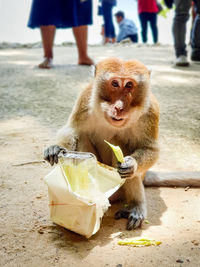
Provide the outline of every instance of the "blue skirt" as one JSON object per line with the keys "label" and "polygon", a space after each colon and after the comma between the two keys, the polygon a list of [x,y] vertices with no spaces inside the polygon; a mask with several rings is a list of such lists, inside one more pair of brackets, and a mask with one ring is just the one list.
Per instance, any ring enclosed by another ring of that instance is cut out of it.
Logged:
{"label": "blue skirt", "polygon": [[28,27],[33,28],[38,28],[41,26],[49,25],[53,25],[57,28],[68,28],[92,24],[92,0],[33,0],[31,9],[28,23]]}

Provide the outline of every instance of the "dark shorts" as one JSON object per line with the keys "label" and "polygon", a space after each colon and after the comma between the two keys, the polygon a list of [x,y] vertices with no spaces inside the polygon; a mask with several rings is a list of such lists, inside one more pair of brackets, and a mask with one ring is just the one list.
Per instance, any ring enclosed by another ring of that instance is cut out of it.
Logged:
{"label": "dark shorts", "polygon": [[57,28],[69,28],[83,25],[87,25],[92,24],[92,0],[37,0],[33,0],[31,9],[28,23],[28,27],[33,28],[38,28],[41,26],[49,25],[53,25]]}

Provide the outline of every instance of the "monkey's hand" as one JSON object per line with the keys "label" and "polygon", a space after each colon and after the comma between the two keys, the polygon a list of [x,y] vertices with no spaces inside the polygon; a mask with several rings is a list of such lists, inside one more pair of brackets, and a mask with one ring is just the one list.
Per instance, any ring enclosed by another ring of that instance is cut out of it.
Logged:
{"label": "monkey's hand", "polygon": [[125,157],[124,158],[125,162],[123,163],[118,162],[118,173],[120,174],[121,178],[131,178],[134,173],[136,172],[137,168],[137,163],[135,159],[131,156],[127,156]]}
{"label": "monkey's hand", "polygon": [[53,145],[49,147],[44,151],[44,159],[49,162],[53,167],[54,163],[58,163],[58,156],[60,152],[65,151],[66,153],[66,149],[61,147],[57,145]]}

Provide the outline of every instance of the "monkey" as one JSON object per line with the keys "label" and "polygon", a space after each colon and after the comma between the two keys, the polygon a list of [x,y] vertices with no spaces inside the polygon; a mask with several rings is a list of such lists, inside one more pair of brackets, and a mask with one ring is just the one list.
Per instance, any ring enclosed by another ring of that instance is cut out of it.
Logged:
{"label": "monkey", "polygon": [[[159,143],[158,139],[159,117],[159,105],[155,97],[150,90],[150,73],[143,63],[136,60],[129,60],[125,61],[117,58],[108,58],[101,61],[96,65],[94,79],[80,94],[77,100],[65,126],[60,129],[57,134],[57,144],[49,147],[44,151],[44,159],[48,161],[52,165],[58,162],[58,155],[63,150],[69,150],[87,152],[93,153],[100,162],[117,168],[122,179],[126,179],[122,187],[109,199],[111,203],[118,199],[125,199],[128,205],[115,213],[115,219],[126,218],[127,222],[126,228],[129,230],[135,229],[141,225],[147,214],[144,186],[191,186],[200,187],[200,172],[170,172],[166,173],[149,171],[147,170],[157,161],[159,154]],[[125,159],[124,163],[117,162],[110,148],[105,144],[104,139],[115,145],[119,145],[122,149]]]}
{"label": "monkey", "polygon": [[[158,102],[150,89],[150,72],[143,63],[136,60],[124,60],[117,58],[107,58],[97,63],[95,67],[94,80],[81,92],[67,121],[66,125],[59,130],[57,134],[57,144],[51,146],[44,151],[44,159],[50,162],[51,165],[58,162],[58,154],[65,149],[75,151],[90,152],[94,154],[98,161],[111,166],[116,167],[122,179],[127,179],[121,188],[119,197],[123,197],[126,201],[127,205],[115,213],[115,219],[126,218],[128,223],[126,227],[129,231],[140,226],[147,215],[145,194],[143,182],[147,170],[157,161],[159,154],[159,143],[158,139],[159,121],[159,106]],[[119,163],[104,140],[121,147],[124,155],[124,163]]]}

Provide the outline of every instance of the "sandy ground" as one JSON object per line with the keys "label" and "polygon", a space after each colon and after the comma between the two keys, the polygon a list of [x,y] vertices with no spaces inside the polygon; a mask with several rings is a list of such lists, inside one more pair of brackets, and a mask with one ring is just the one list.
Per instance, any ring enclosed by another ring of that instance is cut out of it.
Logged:
{"label": "sandy ground", "polygon": [[[55,68],[48,70],[41,70],[36,67],[42,57],[42,49],[0,49],[0,159],[1,163],[0,170],[0,266],[82,266],[109,267],[165,266],[169,267],[176,266],[200,266],[200,189],[168,188],[147,188],[146,192],[148,204],[148,219],[151,224],[144,224],[141,229],[133,231],[125,231],[126,220],[115,221],[112,217],[120,205],[113,205],[104,216],[99,232],[88,240],[78,235],[52,223],[49,218],[47,187],[44,182],[44,177],[53,168],[45,163],[35,163],[23,165],[18,164],[41,160],[44,148],[53,143],[56,130],[64,124],[69,114],[78,93],[92,78],[90,68],[76,65],[77,58],[76,47],[56,47],[55,52]],[[174,58],[173,48],[165,46],[157,47],[136,47],[128,45],[112,47],[89,47],[89,53],[96,61],[109,56],[118,56],[124,59],[135,58],[144,62],[152,72],[152,90],[158,99],[161,109],[160,132],[161,154],[159,160],[153,169],[158,170],[180,170],[199,171],[200,153],[200,65],[191,64],[190,68],[174,68],[171,64]],[[135,248],[117,245],[117,241],[122,238],[138,236],[150,237],[163,242],[157,247]]]}

